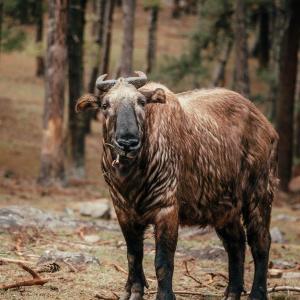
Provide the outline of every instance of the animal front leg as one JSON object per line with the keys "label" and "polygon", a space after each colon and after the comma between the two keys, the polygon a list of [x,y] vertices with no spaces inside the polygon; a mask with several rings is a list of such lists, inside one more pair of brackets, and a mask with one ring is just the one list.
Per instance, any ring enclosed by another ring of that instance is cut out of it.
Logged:
{"label": "animal front leg", "polygon": [[155,266],[157,279],[158,283],[157,300],[172,300],[176,299],[172,289],[172,282],[174,267],[174,257],[177,243],[178,233],[178,216],[176,208],[172,206],[162,209],[157,216],[155,224],[155,233],[156,247]]}
{"label": "animal front leg", "polygon": [[236,220],[236,221],[226,225],[224,228],[218,229],[216,230],[218,235],[222,241],[228,255],[229,281],[224,300],[239,300],[242,293],[244,289],[243,287],[244,283],[243,281],[244,273],[245,245],[246,240],[245,233],[240,220]]}
{"label": "animal front leg", "polygon": [[119,221],[127,246],[128,272],[128,277],[127,282],[125,288],[125,293],[121,296],[120,300],[141,300],[143,296],[144,292],[144,287],[148,287],[145,277],[142,264],[143,258],[143,239],[145,228],[146,227],[141,225],[127,221],[125,217],[122,217],[117,213]]}

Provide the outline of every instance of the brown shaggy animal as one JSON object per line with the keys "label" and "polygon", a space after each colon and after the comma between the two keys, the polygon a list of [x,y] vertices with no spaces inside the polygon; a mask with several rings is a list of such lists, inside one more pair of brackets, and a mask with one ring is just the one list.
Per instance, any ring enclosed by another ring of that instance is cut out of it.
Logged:
{"label": "brown shaggy animal", "polygon": [[122,300],[137,300],[142,299],[146,282],[142,266],[143,254],[143,234],[148,225],[153,224],[155,229],[156,250],[155,265],[158,283],[157,299],[162,300],[176,299],[172,287],[174,260],[179,225],[213,226],[223,243],[229,257],[229,282],[224,299],[231,300],[239,299],[243,290],[243,283],[246,236],[254,258],[255,270],[253,285],[249,299],[267,299],[266,286],[266,277],[270,244],[269,226],[272,202],[277,181],[276,175],[278,135],[265,117],[253,104],[238,93],[224,89],[196,90],[175,94],[163,85],[155,83],[146,83],[146,76],[138,71],[139,77],[134,78],[104,81],[104,76],[98,77],[97,86],[101,93],[97,96],[87,95],[79,99],[76,107],[78,111],[88,108],[101,108],[103,115],[103,143],[104,151],[102,165],[105,179],[108,184],[118,219],[127,244],[129,274]]}

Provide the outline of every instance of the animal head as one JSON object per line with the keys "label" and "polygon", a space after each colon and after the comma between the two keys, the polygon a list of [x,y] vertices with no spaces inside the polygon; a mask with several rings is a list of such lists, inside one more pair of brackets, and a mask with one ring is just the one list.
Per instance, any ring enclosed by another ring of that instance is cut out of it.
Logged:
{"label": "animal head", "polygon": [[101,75],[96,82],[96,88],[100,91],[99,96],[91,95],[84,95],[77,101],[76,108],[77,112],[89,109],[100,109],[103,115],[103,135],[106,144],[110,146],[115,154],[127,159],[133,158],[138,154],[143,142],[144,132],[144,127],[146,116],[146,111],[148,103],[165,103],[166,97],[164,90],[160,88],[153,91],[139,89],[147,83],[147,76],[142,72],[136,72],[139,77],[120,78],[117,80],[104,80],[107,75]]}

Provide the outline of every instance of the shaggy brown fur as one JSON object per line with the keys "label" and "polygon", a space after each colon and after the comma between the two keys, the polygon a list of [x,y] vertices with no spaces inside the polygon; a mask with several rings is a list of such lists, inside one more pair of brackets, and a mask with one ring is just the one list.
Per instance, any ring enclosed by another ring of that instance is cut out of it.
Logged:
{"label": "shaggy brown fur", "polygon": [[122,299],[142,299],[144,286],[147,286],[142,268],[143,246],[143,232],[149,224],[155,224],[156,252],[156,269],[158,281],[158,292],[157,299],[175,299],[172,289],[173,262],[179,224],[188,225],[213,226],[222,240],[229,256],[229,285],[225,295],[225,299],[239,299],[243,288],[243,279],[245,247],[245,234],[241,219],[243,219],[256,267],[253,286],[250,299],[266,299],[266,277],[270,239],[269,230],[271,206],[277,181],[276,172],[276,159],[278,136],[272,126],[257,108],[252,103],[237,93],[224,89],[198,90],[175,94],[161,84],[149,83],[137,91],[132,85],[120,83],[110,90],[99,102],[110,97],[120,98],[121,94],[133,98],[137,93],[151,98],[157,89],[165,95],[164,101],[149,101],[145,108],[143,123],[137,118],[142,136],[142,147],[123,177],[113,165],[117,153],[109,146],[114,131],[107,118],[103,123],[104,152],[102,165],[105,179],[108,184],[116,211],[128,248],[129,276],[126,287],[126,292]]}

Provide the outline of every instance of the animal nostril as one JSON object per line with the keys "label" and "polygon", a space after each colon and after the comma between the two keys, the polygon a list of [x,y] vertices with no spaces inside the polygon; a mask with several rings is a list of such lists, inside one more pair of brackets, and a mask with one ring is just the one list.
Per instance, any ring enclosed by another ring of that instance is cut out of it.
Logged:
{"label": "animal nostril", "polygon": [[118,140],[117,138],[117,143],[121,148],[128,149],[136,147],[139,144],[139,140],[137,139],[125,139],[119,138]]}

